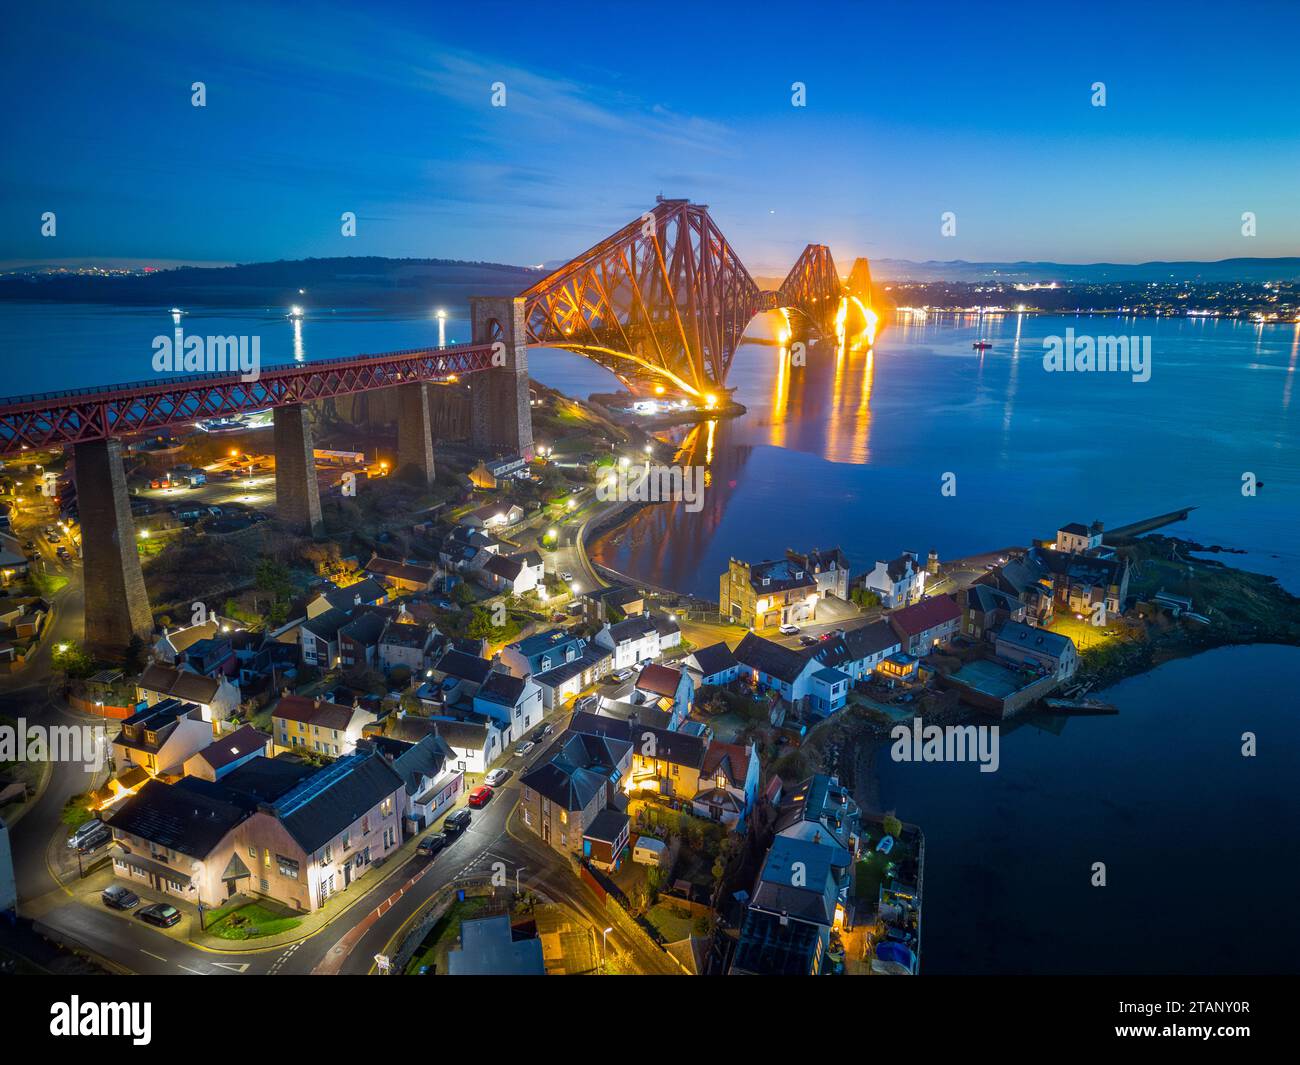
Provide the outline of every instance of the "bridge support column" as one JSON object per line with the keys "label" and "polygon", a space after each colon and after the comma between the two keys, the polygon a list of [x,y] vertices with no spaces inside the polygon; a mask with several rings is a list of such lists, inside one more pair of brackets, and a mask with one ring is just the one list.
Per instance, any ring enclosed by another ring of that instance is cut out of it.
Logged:
{"label": "bridge support column", "polygon": [[435,474],[432,426],[428,385],[421,381],[398,386],[398,444],[397,473],[405,475],[408,468],[414,468],[421,483],[427,485],[433,482]]}
{"label": "bridge support column", "polygon": [[153,630],[153,619],[140,565],[123,464],[120,440],[111,439],[77,444],[74,448],[74,457],[78,512],[82,532],[84,587],[85,645],[90,652],[121,657],[134,636],[146,640]]}
{"label": "bridge support column", "polygon": [[470,302],[473,327],[472,343],[500,343],[492,369],[473,374],[470,378],[471,396],[471,441],[474,446],[486,449],[513,452],[530,459],[534,455],[528,385],[525,312],[525,300],[518,297],[472,297]]}
{"label": "bridge support column", "polygon": [[277,514],[281,521],[295,530],[315,536],[322,532],[322,514],[314,460],[312,435],[302,404],[274,408],[274,435]]}

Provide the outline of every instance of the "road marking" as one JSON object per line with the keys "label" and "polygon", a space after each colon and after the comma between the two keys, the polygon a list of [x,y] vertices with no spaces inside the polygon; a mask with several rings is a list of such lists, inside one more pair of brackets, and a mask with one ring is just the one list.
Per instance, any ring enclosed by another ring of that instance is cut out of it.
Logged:
{"label": "road marking", "polygon": [[188,967],[182,964],[178,963],[178,967],[183,970],[192,974],[197,975],[207,975],[202,972]]}
{"label": "road marking", "polygon": [[167,963],[167,959],[142,948],[138,948],[142,951],[141,952],[161,962]]}
{"label": "road marking", "polygon": [[251,963],[213,963],[214,967],[218,967],[240,973],[245,973],[249,968]]}

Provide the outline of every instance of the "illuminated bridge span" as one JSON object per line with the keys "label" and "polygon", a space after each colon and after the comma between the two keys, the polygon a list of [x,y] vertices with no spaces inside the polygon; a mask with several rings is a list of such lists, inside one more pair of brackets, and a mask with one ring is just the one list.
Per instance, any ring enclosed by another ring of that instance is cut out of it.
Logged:
{"label": "illuminated bridge span", "polygon": [[429,386],[468,378],[471,443],[484,451],[531,456],[533,446],[527,370],[528,345],[567,348],[610,368],[634,394],[685,394],[709,408],[717,404],[745,328],[760,311],[780,311],[785,319],[782,343],[814,333],[843,342],[848,336],[874,335],[869,267],[858,259],[847,286],[840,280],[827,246],[809,244],[776,292],[762,292],[702,205],[660,198],[653,209],[515,297],[471,297],[472,343],[462,346],[386,353],[261,368],[256,381],[243,381],[237,372],[158,377],[146,382],[0,399],[0,454],[71,445],[84,557],[86,644],[98,654],[118,654],[154,629],[140,565],[121,451],[121,438],[271,408],[274,414],[277,514],[286,526],[311,535],[321,531],[322,517],[306,402],[390,387],[397,391],[398,470],[431,484],[435,473]]}
{"label": "illuminated bridge span", "polygon": [[783,310],[789,334],[794,327],[789,317],[793,311],[826,338],[874,331],[875,315],[843,285],[827,246],[809,244],[776,292],[762,292],[703,205],[661,198],[654,208],[524,291],[528,344],[558,347],[581,353],[611,370],[634,392],[675,392],[701,398],[722,392],[735,351],[750,320],[761,311]]}

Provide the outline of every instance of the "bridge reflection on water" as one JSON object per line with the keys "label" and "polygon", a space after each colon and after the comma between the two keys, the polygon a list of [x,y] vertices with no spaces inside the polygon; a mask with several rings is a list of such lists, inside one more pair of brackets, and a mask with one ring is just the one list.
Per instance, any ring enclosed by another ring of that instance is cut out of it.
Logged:
{"label": "bridge reflection on water", "polygon": [[[877,354],[864,343],[824,341],[807,347],[802,357],[787,343],[781,343],[780,316],[772,314],[754,322],[753,332],[770,334],[745,339],[730,370],[736,399],[748,409],[740,418],[711,420],[663,434],[678,445],[675,463],[706,467],[703,507],[694,513],[678,501],[644,508],[626,525],[592,544],[592,556],[602,564],[679,589],[717,596],[705,560],[718,554],[713,544],[733,499],[744,483],[755,451],[766,446],[806,453],[828,462],[861,465],[871,463],[872,396]],[[768,554],[790,547],[810,547],[814,544],[775,543],[773,536],[788,536],[817,524],[805,512],[828,503],[812,485],[791,483],[787,497],[789,511],[804,510],[803,516],[774,512],[762,528],[731,529],[736,542],[721,546],[738,557],[751,549]]]}

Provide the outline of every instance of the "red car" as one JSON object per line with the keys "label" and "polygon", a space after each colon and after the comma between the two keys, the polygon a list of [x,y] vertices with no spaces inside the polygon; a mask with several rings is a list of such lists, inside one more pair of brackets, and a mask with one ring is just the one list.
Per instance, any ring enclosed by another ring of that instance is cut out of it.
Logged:
{"label": "red car", "polygon": [[467,800],[469,806],[476,808],[480,808],[484,806],[493,795],[493,790],[490,786],[484,785],[480,785],[471,792]]}

